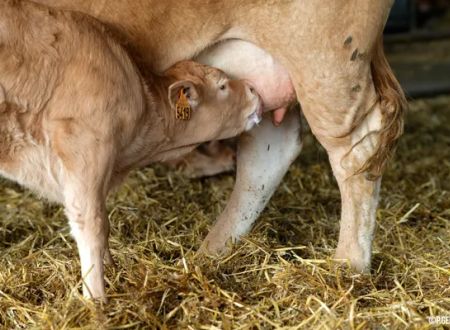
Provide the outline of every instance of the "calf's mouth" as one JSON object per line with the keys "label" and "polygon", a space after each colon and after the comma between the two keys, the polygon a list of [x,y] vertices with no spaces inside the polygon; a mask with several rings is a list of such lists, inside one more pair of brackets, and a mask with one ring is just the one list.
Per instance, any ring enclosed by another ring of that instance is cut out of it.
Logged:
{"label": "calf's mouth", "polygon": [[261,98],[258,94],[258,100],[255,106],[255,108],[253,112],[247,117],[247,121],[245,130],[247,131],[251,129],[260,123],[262,119],[263,108],[263,103]]}

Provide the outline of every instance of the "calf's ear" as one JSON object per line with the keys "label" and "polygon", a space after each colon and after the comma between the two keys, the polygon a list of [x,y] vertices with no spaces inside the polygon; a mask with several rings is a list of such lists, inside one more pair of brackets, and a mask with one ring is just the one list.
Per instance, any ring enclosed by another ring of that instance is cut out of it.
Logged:
{"label": "calf's ear", "polygon": [[199,95],[195,85],[192,81],[186,80],[181,80],[183,81],[178,81],[169,86],[168,94],[170,106],[175,109],[182,103],[188,103],[182,105],[186,106],[190,105],[189,106],[193,109],[195,109],[199,103]]}

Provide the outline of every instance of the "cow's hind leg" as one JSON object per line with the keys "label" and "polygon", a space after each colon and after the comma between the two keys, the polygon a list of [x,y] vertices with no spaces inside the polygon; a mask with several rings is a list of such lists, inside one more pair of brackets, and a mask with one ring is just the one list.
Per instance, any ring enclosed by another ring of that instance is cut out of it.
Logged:
{"label": "cow's hind leg", "polygon": [[[335,257],[338,259],[348,260],[352,268],[360,272],[367,272],[370,267],[372,241],[375,227],[376,216],[376,212],[378,204],[380,183],[381,179],[372,180],[368,180],[364,174],[360,174],[354,175],[356,168],[352,167],[347,168],[342,164],[343,150],[351,148],[350,144],[344,149],[329,149],[329,156],[331,165],[340,190],[342,206],[339,239]],[[348,156],[349,163],[355,161],[355,156]]]}
{"label": "cow's hind leg", "polygon": [[[326,49],[321,50],[322,56],[328,60],[315,62],[298,69],[295,79],[299,99],[302,105],[303,111],[314,134],[328,152],[330,162],[341,193],[342,207],[339,240],[336,252],[336,258],[348,260],[355,270],[363,272],[370,270],[371,249],[378,201],[381,174],[397,140],[402,131],[404,100],[404,96],[387,63],[379,40],[373,52],[367,51],[362,56],[357,48],[345,49],[338,55]],[[347,41],[343,37],[342,41],[345,47]],[[359,45],[363,49],[371,49],[367,45],[363,48]]]}
{"label": "cow's hind leg", "polygon": [[236,241],[250,230],[252,225],[266,205],[291,164],[301,151],[300,128],[300,115],[298,110],[290,110],[280,127],[275,127],[272,123],[269,115],[266,115],[261,124],[248,133],[241,136],[239,141],[237,157],[237,173],[235,186],[225,209],[219,217],[202,244],[201,250],[210,254],[217,254],[226,252],[226,241]]}

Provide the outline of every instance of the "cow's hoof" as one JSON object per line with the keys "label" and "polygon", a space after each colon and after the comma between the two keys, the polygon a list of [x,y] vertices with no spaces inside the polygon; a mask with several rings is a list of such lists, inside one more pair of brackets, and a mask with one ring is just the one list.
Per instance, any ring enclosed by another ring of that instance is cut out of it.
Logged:
{"label": "cow's hoof", "polygon": [[370,257],[368,258],[364,257],[364,254],[360,250],[356,249],[348,249],[344,251],[338,249],[335,254],[334,259],[340,262],[344,265],[346,264],[349,265],[352,270],[359,273],[366,274],[370,274]]}
{"label": "cow's hoof", "polygon": [[208,235],[203,242],[198,252],[199,254],[206,255],[212,257],[220,257],[225,256],[231,253],[233,244],[231,238],[226,240],[222,239],[217,239],[213,238]]}

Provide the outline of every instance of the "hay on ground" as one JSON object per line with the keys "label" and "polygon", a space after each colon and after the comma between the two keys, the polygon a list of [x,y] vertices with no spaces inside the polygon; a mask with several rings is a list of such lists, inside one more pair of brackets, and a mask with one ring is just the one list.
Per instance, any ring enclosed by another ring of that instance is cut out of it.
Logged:
{"label": "hay on ground", "polygon": [[340,200],[325,154],[309,136],[302,156],[296,161],[250,235],[227,257],[216,260],[195,258],[195,254],[213,221],[223,207],[233,185],[233,175],[227,175],[201,180],[189,180],[160,166],[134,172],[118,192],[108,202],[109,217],[112,225],[111,246],[117,269],[107,269],[107,292],[111,299],[107,306],[100,306],[81,298],[78,255],[61,208],[47,204],[14,184],[2,180],[0,189],[0,327],[54,329],[85,328],[111,328],[250,329],[265,329],[283,327],[316,329],[337,327],[362,329],[379,326],[388,328],[427,327],[427,316],[450,316],[450,97],[415,101],[406,121],[406,131],[393,162],[384,178],[371,276],[356,275],[335,265],[330,258],[337,243]]}

